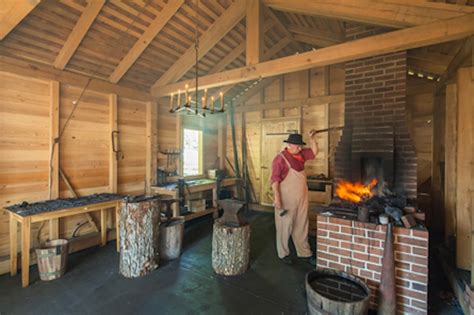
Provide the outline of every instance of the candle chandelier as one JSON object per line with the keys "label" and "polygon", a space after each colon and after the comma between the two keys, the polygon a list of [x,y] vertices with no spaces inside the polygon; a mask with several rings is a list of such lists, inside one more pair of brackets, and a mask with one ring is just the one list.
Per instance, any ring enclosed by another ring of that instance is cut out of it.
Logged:
{"label": "candle chandelier", "polygon": [[[199,67],[198,48],[199,50],[198,25],[198,9],[199,0],[196,0],[195,32],[195,83],[194,100],[191,96],[188,90],[188,84],[185,85],[184,92],[178,90],[177,94],[171,92],[169,109],[170,113],[177,113],[186,112],[189,114],[194,114],[202,117],[206,117],[206,112],[212,114],[224,112],[224,96],[223,92],[219,92],[219,108],[214,108],[217,101],[216,96],[211,96],[208,100],[208,92],[205,88],[201,98],[199,98],[198,73]],[[182,93],[184,96],[184,104],[181,104]],[[174,99],[176,94],[176,106]],[[209,99],[210,101],[209,106],[208,105]]]}

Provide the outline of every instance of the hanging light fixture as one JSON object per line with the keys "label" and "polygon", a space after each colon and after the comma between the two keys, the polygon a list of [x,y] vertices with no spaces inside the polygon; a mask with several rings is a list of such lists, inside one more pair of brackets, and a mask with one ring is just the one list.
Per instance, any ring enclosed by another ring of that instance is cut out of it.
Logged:
{"label": "hanging light fixture", "polygon": [[224,112],[224,96],[223,92],[219,92],[219,102],[220,108],[215,110],[214,106],[217,101],[214,96],[211,96],[210,101],[210,105],[208,108],[208,92],[205,88],[201,99],[199,99],[198,73],[199,67],[198,48],[199,50],[198,22],[199,0],[196,0],[195,32],[195,41],[194,45],[195,49],[195,86],[194,99],[189,95],[188,84],[185,85],[184,90],[184,103],[181,107],[181,89],[176,94],[177,98],[176,107],[174,104],[174,97],[175,93],[171,93],[170,100],[169,111],[172,113],[177,113],[186,112],[189,114],[194,114],[204,118],[207,112],[211,113],[211,114]]}

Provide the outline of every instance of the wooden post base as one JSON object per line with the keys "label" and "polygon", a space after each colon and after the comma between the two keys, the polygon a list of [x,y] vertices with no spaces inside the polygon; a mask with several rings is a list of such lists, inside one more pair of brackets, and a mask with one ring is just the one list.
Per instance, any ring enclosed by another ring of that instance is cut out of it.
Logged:
{"label": "wooden post base", "polygon": [[228,276],[242,274],[248,269],[250,248],[250,225],[246,225],[238,227],[227,226],[219,219],[215,221],[213,228],[212,251],[212,266],[215,273]]}

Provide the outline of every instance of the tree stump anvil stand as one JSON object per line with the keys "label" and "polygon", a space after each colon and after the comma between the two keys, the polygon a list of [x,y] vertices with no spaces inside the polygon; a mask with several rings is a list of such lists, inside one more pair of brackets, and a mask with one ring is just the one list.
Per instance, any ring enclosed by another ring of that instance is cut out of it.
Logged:
{"label": "tree stump anvil stand", "polygon": [[122,203],[120,218],[120,256],[119,273],[128,278],[143,276],[149,273],[158,267],[159,243],[158,243],[160,219],[159,200],[158,196],[148,197],[139,196],[141,197],[126,198]]}
{"label": "tree stump anvil stand", "polygon": [[[213,227],[212,250],[212,265],[213,269],[217,274],[229,276],[242,274],[248,269],[250,248],[250,225],[242,219],[235,219],[240,217],[239,212],[245,204],[238,201],[235,203],[228,201],[223,202],[219,201],[220,205],[224,207],[224,215],[215,221]],[[226,219],[230,215],[233,217],[227,223]],[[230,212],[226,216],[226,208]]]}

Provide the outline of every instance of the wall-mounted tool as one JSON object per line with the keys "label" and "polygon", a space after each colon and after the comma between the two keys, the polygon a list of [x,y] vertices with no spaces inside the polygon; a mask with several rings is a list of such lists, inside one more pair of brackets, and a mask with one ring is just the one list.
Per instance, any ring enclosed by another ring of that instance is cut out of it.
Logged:
{"label": "wall-mounted tool", "polygon": [[310,133],[315,134],[327,132],[339,130],[341,130],[345,127],[343,126],[340,126],[336,127],[332,127],[318,130],[312,129],[310,132]]}
{"label": "wall-mounted tool", "polygon": [[112,147],[113,152],[115,153],[116,159],[118,162],[120,155],[123,159],[123,156],[121,156],[121,151],[119,145],[119,136],[120,132],[118,131],[112,131],[111,135]]}

